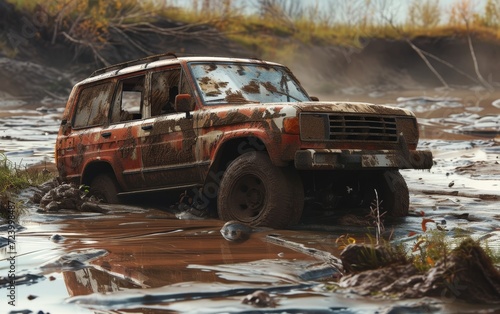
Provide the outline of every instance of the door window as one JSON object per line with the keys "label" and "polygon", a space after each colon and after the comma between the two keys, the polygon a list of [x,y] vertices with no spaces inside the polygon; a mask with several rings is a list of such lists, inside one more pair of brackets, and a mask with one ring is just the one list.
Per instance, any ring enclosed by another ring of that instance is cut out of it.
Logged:
{"label": "door window", "polygon": [[111,122],[114,123],[140,119],[142,118],[142,114],[144,94],[145,88],[144,90],[145,75],[135,77],[119,81],[118,88],[112,108],[111,118]]}

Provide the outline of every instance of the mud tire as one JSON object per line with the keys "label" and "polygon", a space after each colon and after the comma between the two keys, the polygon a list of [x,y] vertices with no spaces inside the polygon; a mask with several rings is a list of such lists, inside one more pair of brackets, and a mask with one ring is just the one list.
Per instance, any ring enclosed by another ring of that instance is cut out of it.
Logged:
{"label": "mud tire", "polygon": [[229,165],[222,179],[218,196],[218,212],[219,218],[226,221],[235,220],[255,226],[263,226],[275,228],[283,228],[295,223],[300,219],[303,203],[303,188],[300,179],[293,169],[284,169],[273,165],[265,152],[249,152],[238,157]]}
{"label": "mud tire", "polygon": [[119,191],[119,187],[117,182],[115,178],[110,176],[111,175],[103,174],[97,176],[92,180],[90,185],[89,196],[93,196],[105,203],[115,204],[120,203],[118,195]]}
{"label": "mud tire", "polygon": [[[373,186],[372,184],[371,189],[375,188],[377,190],[379,201],[382,201],[382,205],[383,211],[387,211],[387,215],[394,217],[403,217],[408,215],[409,207],[409,191],[406,182],[398,170],[389,170],[378,174],[372,178]],[[370,194],[372,198],[370,202],[374,200],[375,196],[373,190]]]}

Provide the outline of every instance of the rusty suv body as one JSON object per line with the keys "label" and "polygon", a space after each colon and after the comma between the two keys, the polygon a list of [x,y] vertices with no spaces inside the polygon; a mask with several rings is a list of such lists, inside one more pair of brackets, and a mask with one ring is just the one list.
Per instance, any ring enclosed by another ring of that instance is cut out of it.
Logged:
{"label": "rusty suv body", "polygon": [[259,60],[204,57],[177,57],[166,54],[125,63],[99,70],[74,86],[64,112],[56,145],[56,161],[61,178],[66,181],[89,185],[92,193],[109,202],[119,202],[122,195],[145,192],[173,190],[186,191],[191,197],[193,206],[214,210],[223,220],[237,220],[251,224],[283,227],[298,223],[304,210],[315,209],[367,208],[374,197],[375,189],[384,201],[385,210],[398,217],[408,212],[408,190],[398,168],[428,169],[433,165],[431,152],[416,150],[419,135],[416,117],[408,110],[364,103],[321,102],[307,94],[289,69],[279,64]]}

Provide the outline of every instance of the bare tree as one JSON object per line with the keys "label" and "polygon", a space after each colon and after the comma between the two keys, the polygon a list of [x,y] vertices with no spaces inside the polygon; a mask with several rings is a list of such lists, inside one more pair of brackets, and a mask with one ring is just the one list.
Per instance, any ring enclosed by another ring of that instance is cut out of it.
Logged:
{"label": "bare tree", "polygon": [[408,21],[411,26],[415,26],[421,28],[430,28],[439,25],[441,13],[439,0],[424,0],[426,1],[413,0],[410,5],[408,11]]}
{"label": "bare tree", "polygon": [[461,0],[452,7],[450,17],[450,23],[454,23],[456,26],[461,24],[465,26],[467,31],[467,37],[469,49],[471,56],[475,72],[478,79],[482,84],[485,87],[491,90],[494,88],[485,80],[480,71],[474,47],[472,41],[471,35],[471,31],[470,27],[475,15],[475,10],[477,3],[472,0]]}

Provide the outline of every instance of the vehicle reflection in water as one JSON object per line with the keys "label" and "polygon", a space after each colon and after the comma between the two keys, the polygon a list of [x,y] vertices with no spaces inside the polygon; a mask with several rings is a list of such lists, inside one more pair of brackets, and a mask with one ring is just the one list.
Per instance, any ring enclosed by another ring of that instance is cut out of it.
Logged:
{"label": "vehicle reflection in water", "polygon": [[[270,230],[253,233],[245,243],[235,243],[226,241],[219,232],[224,222],[217,220],[177,220],[167,213],[156,211],[149,211],[124,215],[110,214],[98,217],[63,221],[61,233],[70,234],[65,244],[65,251],[76,252],[91,249],[104,249],[108,251],[107,255],[92,261],[92,267],[64,272],[64,278],[70,297],[84,296],[94,293],[105,294],[132,289],[145,289],[143,294],[155,288],[191,283],[212,285],[223,284],[214,290],[221,290],[221,296],[229,294],[226,290],[237,289],[236,295],[240,295],[248,289],[250,293],[256,289],[285,287],[284,289],[304,288],[301,284],[301,275],[308,272],[310,268],[322,263],[308,256],[289,249],[266,242],[265,235],[277,232],[285,238],[299,237],[308,241],[308,246],[335,251],[335,237],[331,235],[289,230]],[[76,302],[91,308],[99,303],[90,299],[73,298],[69,302]],[[114,309],[117,303],[125,305],[131,301],[127,296],[111,302]],[[164,287],[158,301],[170,298],[170,294],[164,295],[166,291]],[[210,291],[199,291],[196,298],[201,298]],[[173,290],[179,300],[179,290],[174,288]],[[111,306],[105,301],[99,301],[106,306]]]}

